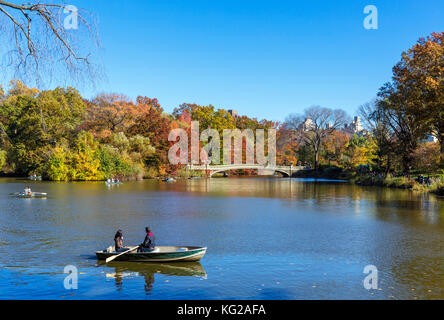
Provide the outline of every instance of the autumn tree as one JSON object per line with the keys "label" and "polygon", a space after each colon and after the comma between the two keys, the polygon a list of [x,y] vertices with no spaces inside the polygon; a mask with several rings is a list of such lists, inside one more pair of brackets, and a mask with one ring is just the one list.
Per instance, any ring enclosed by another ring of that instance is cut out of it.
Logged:
{"label": "autumn tree", "polygon": [[68,181],[71,179],[70,174],[70,165],[69,163],[70,159],[70,155],[68,150],[58,145],[52,152],[48,159],[48,160],[44,166],[44,170],[43,174],[44,178],[46,178],[52,181]]}
{"label": "autumn tree", "polygon": [[7,152],[3,150],[0,150],[0,173],[2,169],[6,163],[7,156]]}
{"label": "autumn tree", "polygon": [[74,146],[71,159],[72,167],[70,173],[70,177],[72,180],[83,181],[91,181],[100,180],[104,179],[103,173],[99,169],[101,164],[99,159],[97,155],[98,144],[91,133],[83,131],[79,135],[76,140]]}
{"label": "autumn tree", "polygon": [[355,169],[360,165],[364,166],[368,166],[374,164],[374,160],[376,156],[376,150],[377,146],[374,140],[371,136],[359,136],[355,134],[347,143],[345,146],[345,151],[343,155],[343,161],[346,167],[350,169]]}
{"label": "autumn tree", "polygon": [[199,121],[200,128],[201,130],[210,129],[214,129],[221,133],[225,129],[234,129],[236,128],[234,119],[229,112],[223,109],[216,109],[213,105],[203,106],[195,104],[189,104],[185,103],[180,106],[174,110],[173,115],[176,117],[185,112],[191,115],[191,119],[194,121]]}
{"label": "autumn tree", "polygon": [[77,90],[70,88],[57,88],[53,90],[39,91],[34,88],[29,88],[20,81],[12,81],[10,89],[5,99],[1,102],[0,115],[0,120],[4,132],[10,141],[15,142],[27,142],[28,144],[49,142],[55,144],[61,139],[69,139],[77,128],[81,123],[85,109],[85,105],[83,99]]}
{"label": "autumn tree", "polygon": [[350,134],[343,131],[336,130],[326,137],[322,144],[322,157],[329,165],[333,164],[338,165],[340,164],[342,155],[346,152],[346,147],[351,137]]}
{"label": "autumn tree", "polygon": [[170,120],[164,112],[157,99],[153,99],[146,97],[139,96],[137,99],[137,107],[141,110],[139,116],[134,120],[134,124],[127,130],[130,135],[140,135],[148,138],[156,151],[147,161],[147,166],[155,166],[161,169],[161,174],[167,173],[170,168],[168,157],[169,148],[171,144],[168,140],[169,133],[171,128],[171,124]]}
{"label": "autumn tree", "polygon": [[375,140],[377,146],[376,155],[376,166],[387,176],[394,166],[397,161],[397,159],[402,152],[399,152],[400,145],[398,144],[395,132],[392,125],[390,123],[393,117],[390,116],[390,112],[380,106],[377,100],[373,100],[360,106],[358,111],[365,127]]}
{"label": "autumn tree", "polygon": [[338,129],[344,126],[347,120],[347,114],[342,110],[333,110],[328,108],[324,108],[317,106],[316,106],[306,109],[303,115],[290,115],[286,121],[287,126],[296,133],[297,138],[301,143],[310,147],[313,152],[313,162],[315,171],[318,171],[319,160],[322,144],[328,136]]}
{"label": "autumn tree", "polygon": [[401,157],[401,161],[404,173],[408,175],[413,166],[413,154],[417,147],[420,139],[426,136],[427,131],[427,127],[423,125],[425,117],[421,114],[412,112],[410,96],[399,89],[396,81],[385,84],[380,90],[378,94],[379,99],[377,103],[378,110],[376,114],[384,120],[384,125],[388,126],[391,134],[396,143],[396,151]]}
{"label": "autumn tree", "polygon": [[[218,109],[212,105],[204,106],[196,104],[184,103],[174,110],[173,115],[176,119],[177,118],[183,115],[189,115],[192,121],[199,121],[199,132],[209,129],[213,129],[217,131],[222,137],[224,129],[236,129],[235,123],[235,119],[231,116],[229,112],[223,109]],[[223,142],[220,138],[220,159],[223,159]],[[199,141],[199,149],[205,147],[206,144]],[[206,156],[213,156],[210,154]],[[189,134],[192,132],[188,132]],[[201,161],[204,159],[200,159]]]}
{"label": "autumn tree", "polygon": [[102,93],[88,103],[86,117],[83,129],[90,130],[95,133],[97,137],[103,138],[107,138],[110,134],[120,132],[125,132],[133,125],[135,120],[142,112],[141,107],[134,104],[127,96],[120,94],[110,94]]}
{"label": "autumn tree", "polygon": [[414,160],[414,167],[418,170],[423,173],[431,173],[435,172],[439,168],[440,160],[440,147],[439,143],[431,142],[424,142],[419,144],[418,148],[415,151],[413,156]]}
{"label": "autumn tree", "polygon": [[[402,60],[393,68],[393,83],[396,90],[393,94],[404,98],[400,107],[405,108],[405,115],[416,119],[416,125],[420,126],[423,134],[427,134],[434,133],[440,143],[441,161],[441,165],[444,166],[444,32],[435,32],[426,38],[422,38],[410,49],[402,54]],[[394,105],[395,110],[398,106]]]}
{"label": "autumn tree", "polygon": [[49,136],[49,140],[53,146],[62,139],[71,140],[82,122],[84,117],[86,106],[82,97],[78,91],[72,87],[64,88],[59,87],[53,90],[42,91],[38,97],[38,103],[43,121],[43,131]]}

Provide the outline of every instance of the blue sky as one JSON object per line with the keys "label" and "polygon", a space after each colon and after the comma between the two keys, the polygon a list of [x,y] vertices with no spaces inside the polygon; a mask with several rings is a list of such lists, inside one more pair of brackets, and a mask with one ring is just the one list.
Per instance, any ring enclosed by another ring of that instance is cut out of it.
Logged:
{"label": "blue sky", "polygon": [[[132,98],[141,95],[157,98],[168,113],[183,102],[214,105],[225,109],[233,108],[248,116],[273,120],[284,120],[289,113],[298,113],[313,105],[335,108],[342,108],[352,115],[360,105],[374,98],[378,89],[391,78],[391,69],[400,58],[402,51],[408,49],[422,36],[444,29],[444,0],[413,1],[409,0],[348,0],[325,1],[241,0],[103,0],[93,1],[78,0],[71,2],[98,15],[99,29],[103,48],[102,59],[108,79],[93,89],[83,89],[82,93],[89,98],[101,91],[124,93]],[[367,30],[363,27],[364,7],[369,4],[377,6],[379,15],[379,30]]]}

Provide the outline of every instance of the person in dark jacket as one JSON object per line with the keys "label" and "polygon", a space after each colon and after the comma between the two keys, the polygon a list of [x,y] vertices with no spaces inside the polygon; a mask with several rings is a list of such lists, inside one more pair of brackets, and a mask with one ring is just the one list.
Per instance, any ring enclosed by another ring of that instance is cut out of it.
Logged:
{"label": "person in dark jacket", "polygon": [[118,230],[116,234],[114,239],[115,243],[115,251],[118,252],[123,252],[129,250],[129,249],[124,247],[123,244],[123,235],[122,230]]}
{"label": "person in dark jacket", "polygon": [[150,252],[154,251],[155,247],[155,239],[154,235],[148,227],[145,228],[146,232],[146,236],[143,243],[141,244],[140,244],[138,252]]}

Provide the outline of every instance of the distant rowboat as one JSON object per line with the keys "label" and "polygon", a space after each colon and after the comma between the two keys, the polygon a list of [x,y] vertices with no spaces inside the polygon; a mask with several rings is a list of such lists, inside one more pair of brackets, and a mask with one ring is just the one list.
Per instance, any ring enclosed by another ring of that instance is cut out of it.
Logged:
{"label": "distant rowboat", "polygon": [[[203,247],[190,247],[158,246],[154,252],[150,252],[138,253],[136,252],[124,254],[115,259],[114,261],[145,262],[196,262],[201,260],[204,256],[206,252],[207,248]],[[102,251],[97,251],[96,254],[98,260],[105,260],[120,253],[114,251],[109,253],[106,249]]]}
{"label": "distant rowboat", "polygon": [[111,185],[119,185],[123,183],[119,182],[110,182],[106,181],[105,184],[110,186]]}
{"label": "distant rowboat", "polygon": [[19,198],[45,198],[47,197],[47,193],[42,193],[32,192],[31,194],[23,193],[25,192],[22,192],[18,193],[12,194]]}

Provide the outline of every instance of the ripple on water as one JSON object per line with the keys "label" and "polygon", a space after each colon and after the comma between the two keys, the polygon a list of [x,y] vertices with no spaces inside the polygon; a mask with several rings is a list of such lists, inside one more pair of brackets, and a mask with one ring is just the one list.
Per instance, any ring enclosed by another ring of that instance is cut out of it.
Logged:
{"label": "ripple on water", "polygon": [[[23,188],[23,182],[0,180],[0,253],[4,257],[0,264],[0,298],[31,299],[277,299],[444,299],[444,274],[441,267],[443,256],[444,224],[441,218],[443,202],[432,196],[417,196],[406,191],[359,187],[337,182],[291,181],[287,179],[225,179],[180,181],[175,184],[162,184],[156,181],[129,182],[110,190],[103,184],[35,183],[32,188],[52,195],[44,201],[11,198],[6,194]],[[156,266],[125,264],[102,265],[97,263],[93,252],[111,246],[116,229],[124,229],[124,241],[128,244],[142,243],[146,225],[152,226],[159,245],[200,245],[208,247],[208,253],[200,265]],[[374,264],[379,270],[379,290],[368,291],[363,288],[364,268]],[[63,289],[64,269],[69,264],[79,269],[79,288],[73,292]]]}

